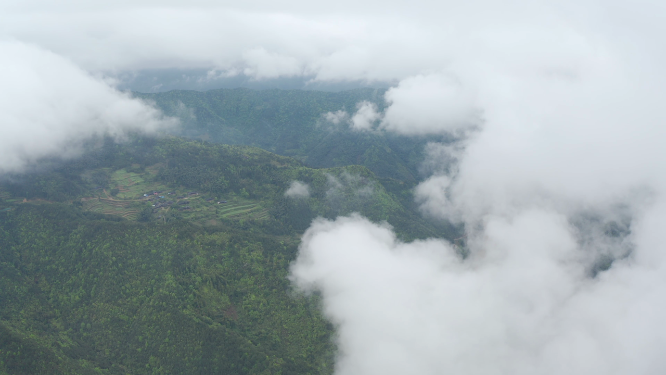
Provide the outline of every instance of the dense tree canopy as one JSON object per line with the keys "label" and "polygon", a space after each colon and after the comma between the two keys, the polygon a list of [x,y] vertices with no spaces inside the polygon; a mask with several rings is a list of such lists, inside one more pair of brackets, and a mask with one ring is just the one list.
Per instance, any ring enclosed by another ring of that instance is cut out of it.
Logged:
{"label": "dense tree canopy", "polygon": [[[315,170],[295,159],[247,146],[216,144],[168,136],[158,140],[136,137],[120,145],[106,139],[90,144],[84,156],[73,160],[44,162],[41,169],[20,175],[7,176],[0,182],[0,374],[174,373],[295,374],[331,374],[335,349],[332,343],[333,328],[320,315],[317,298],[294,295],[287,278],[290,262],[295,258],[301,233],[317,215],[330,218],[357,211],[375,221],[389,221],[404,239],[453,234],[452,228],[430,224],[421,218],[408,197],[413,184],[393,178],[378,179],[370,169],[356,165]],[[284,195],[294,180],[310,187],[307,195],[296,197]]]}

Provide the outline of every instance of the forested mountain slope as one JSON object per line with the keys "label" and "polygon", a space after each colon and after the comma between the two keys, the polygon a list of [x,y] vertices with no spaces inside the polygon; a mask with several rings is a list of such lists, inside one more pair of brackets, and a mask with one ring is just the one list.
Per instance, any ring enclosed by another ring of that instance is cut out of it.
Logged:
{"label": "forested mountain slope", "polygon": [[330,328],[317,311],[315,299],[291,296],[287,275],[288,265],[297,248],[293,240],[263,234],[255,230],[243,230],[221,225],[203,228],[184,222],[143,224],[124,221],[92,220],[71,207],[61,204],[26,205],[0,215],[0,231],[3,251],[0,256],[0,329],[13,335],[0,340],[0,367],[11,373],[86,373],[85,368],[110,373],[218,373],[330,373]]}
{"label": "forested mountain slope", "polygon": [[[388,220],[403,239],[455,235],[454,229],[425,222],[410,204],[409,184],[398,180],[377,178],[362,165],[313,170],[299,161],[252,147],[215,144],[170,137],[157,140],[139,137],[120,145],[108,140],[93,146],[83,157],[65,162],[55,162],[29,174],[6,176],[0,183],[0,373],[79,374],[159,374],[182,373],[217,374],[330,374],[335,350],[330,340],[334,329],[321,317],[316,296],[306,297],[293,295],[287,277],[290,262],[295,258],[301,233],[315,216],[332,217],[357,211],[376,221]],[[311,187],[309,196],[286,197],[285,193],[295,179]]]}

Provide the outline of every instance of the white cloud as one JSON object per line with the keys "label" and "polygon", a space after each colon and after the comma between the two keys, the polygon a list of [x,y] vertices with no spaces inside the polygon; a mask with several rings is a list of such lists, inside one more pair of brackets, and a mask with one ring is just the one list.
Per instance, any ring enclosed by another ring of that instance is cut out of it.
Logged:
{"label": "white cloud", "polygon": [[366,101],[358,103],[357,110],[350,120],[350,124],[352,129],[358,131],[369,131],[374,129],[375,122],[381,118],[381,115],[378,113],[376,104]]}
{"label": "white cloud", "polygon": [[131,131],[154,133],[163,128],[175,125],[175,120],[164,118],[159,111],[143,102],[111,88],[104,82],[94,78],[65,59],[45,50],[18,42],[4,41],[0,43],[0,148],[0,172],[20,171],[27,165],[43,157],[76,155],[81,142],[92,137],[106,134],[119,138]]}
{"label": "white cloud", "polygon": [[465,373],[486,374],[588,374],[663,373],[666,363],[657,349],[665,342],[660,318],[666,311],[666,258],[660,228],[666,219],[666,157],[661,142],[666,136],[666,115],[658,99],[664,96],[664,77],[661,67],[666,61],[659,36],[664,30],[663,22],[651,15],[655,2],[623,8],[614,2],[596,12],[590,3],[580,4],[578,16],[565,21],[523,12],[521,21],[511,28],[500,20],[480,30],[467,49],[459,49],[443,74],[418,74],[402,78],[402,83],[387,94],[390,104],[381,123],[386,130],[409,134],[448,133],[461,129],[467,114],[478,108],[480,121],[451,152],[440,148],[429,153],[428,170],[435,174],[415,188],[417,201],[428,214],[464,222],[468,257],[460,260],[448,242],[436,240],[401,245],[388,229],[355,217],[315,223],[304,237],[301,253],[292,271],[293,281],[303,289],[321,291],[326,315],[338,325],[340,352],[337,374]]}
{"label": "white cloud", "polygon": [[[446,241],[433,240],[404,244],[397,241],[390,229],[356,217],[316,221],[304,235],[299,258],[292,268],[292,280],[303,290],[316,290],[322,292],[324,313],[338,328],[337,344],[342,348],[336,369],[336,374],[431,374],[452,373],[471,374],[600,374],[661,373],[666,367],[666,362],[659,351],[666,333],[660,321],[666,310],[662,255],[658,266],[641,261],[621,260],[595,280],[587,276],[583,256],[565,216],[531,209],[509,219],[497,217],[489,218],[483,236],[472,244],[472,256],[463,262]],[[651,235],[658,235],[659,230],[652,227]]]}
{"label": "white cloud", "polygon": [[429,75],[419,75],[402,80],[397,87],[393,87],[386,92],[385,98],[389,106],[385,113],[381,127],[387,130],[405,134],[428,134],[444,132],[451,132],[474,125],[478,122],[475,112],[473,95],[458,82],[445,74],[431,74]]}
{"label": "white cloud", "polygon": [[243,53],[243,58],[247,65],[243,73],[248,76],[260,79],[274,78],[288,76],[293,76],[302,74],[302,69],[297,59],[295,58],[274,53],[270,53],[263,48],[254,48]]}
{"label": "white cloud", "polygon": [[[159,2],[144,0],[103,5],[71,1],[53,6],[38,0],[23,3],[5,2],[0,5],[0,22],[3,35],[39,45],[71,59],[78,65],[90,70],[111,71],[147,68],[216,68],[220,71],[242,71],[267,77],[276,74],[292,75],[299,71],[318,80],[357,80],[378,81],[397,80],[429,71],[438,71],[451,62],[454,51],[482,43],[488,19],[511,27],[530,26],[512,16],[501,21],[490,12],[487,19],[478,12],[478,7],[497,8],[482,1],[472,2],[468,5],[442,3],[432,10],[433,4],[408,4],[397,2],[341,2],[324,6],[301,1],[281,2],[254,1],[232,6],[206,1],[184,3],[180,1]],[[541,17],[547,16],[549,10],[533,6],[523,8]],[[544,22],[541,28],[547,28],[553,22]]]}
{"label": "white cloud", "polygon": [[286,190],[285,195],[286,197],[295,198],[308,198],[310,195],[310,189],[309,185],[300,181],[292,181],[289,188]]}
{"label": "white cloud", "polygon": [[414,193],[416,202],[424,213],[437,218],[457,221],[459,217],[456,209],[451,202],[447,192],[451,184],[451,178],[446,175],[435,175],[422,182],[415,188]]}
{"label": "white cloud", "polygon": [[345,201],[357,203],[366,199],[372,196],[375,190],[373,181],[356,174],[352,174],[346,171],[344,171],[337,177],[331,174],[326,173],[327,183],[326,198],[331,205],[338,206]]}
{"label": "white cloud", "polygon": [[337,110],[339,111],[325,113],[324,116],[325,120],[335,125],[338,125],[347,121],[349,117],[349,115],[346,111],[342,110]]}
{"label": "white cloud", "polygon": [[427,175],[434,175],[447,174],[451,175],[455,173],[457,165],[463,153],[465,143],[461,141],[452,144],[448,143],[428,142],[423,149],[424,159],[419,168],[420,173]]}

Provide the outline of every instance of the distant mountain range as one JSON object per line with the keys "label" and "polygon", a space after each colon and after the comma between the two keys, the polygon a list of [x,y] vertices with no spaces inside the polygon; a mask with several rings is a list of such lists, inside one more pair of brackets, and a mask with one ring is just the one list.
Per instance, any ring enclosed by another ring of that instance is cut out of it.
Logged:
{"label": "distant mountain range", "polygon": [[334,124],[325,120],[325,113],[342,110],[354,114],[358,102],[367,101],[375,103],[381,111],[385,108],[384,89],[361,89],[339,92],[288,90],[221,89],[204,92],[179,90],[161,93],[134,95],[155,103],[165,114],[180,118],[183,125],[178,134],[186,137],[228,144],[252,145],[282,155],[294,157],[315,168],[351,165],[363,165],[380,177],[388,177],[405,181],[416,181],[419,177],[419,167],[423,159],[423,147],[427,142],[446,141],[446,137],[406,137],[383,132],[360,132],[351,130],[346,122]]}

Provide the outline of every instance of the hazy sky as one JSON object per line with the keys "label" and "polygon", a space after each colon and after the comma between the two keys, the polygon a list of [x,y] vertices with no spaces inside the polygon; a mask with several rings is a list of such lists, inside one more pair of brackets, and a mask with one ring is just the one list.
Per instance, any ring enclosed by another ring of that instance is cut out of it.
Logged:
{"label": "hazy sky", "polygon": [[[666,217],[666,154],[662,147],[665,132],[666,3],[655,1],[340,1],[327,3],[298,1],[247,1],[228,4],[217,1],[113,1],[103,5],[80,1],[21,1],[0,2],[0,93],[0,170],[18,170],[40,156],[68,153],[75,143],[105,131],[121,136],[127,130],[155,131],[174,124],[149,106],[114,89],[114,77],[145,69],[197,69],[207,72],[202,81],[241,76],[251,80],[302,79],[327,83],[393,83],[385,98],[388,108],[381,114],[371,103],[359,103],[355,113],[331,112],[330,121],[350,121],[356,130],[394,132],[406,135],[451,133],[460,140],[454,145],[429,144],[425,169],[433,173],[414,190],[415,199],[429,217],[465,223],[469,257],[461,261],[451,244],[439,239],[407,244],[396,241],[389,227],[355,216],[315,222],[307,232],[291,277],[298,287],[323,293],[325,315],[339,327],[337,374],[666,374],[666,329],[661,320],[666,314],[666,251],[662,242]],[[612,259],[610,270],[598,271]]]}

